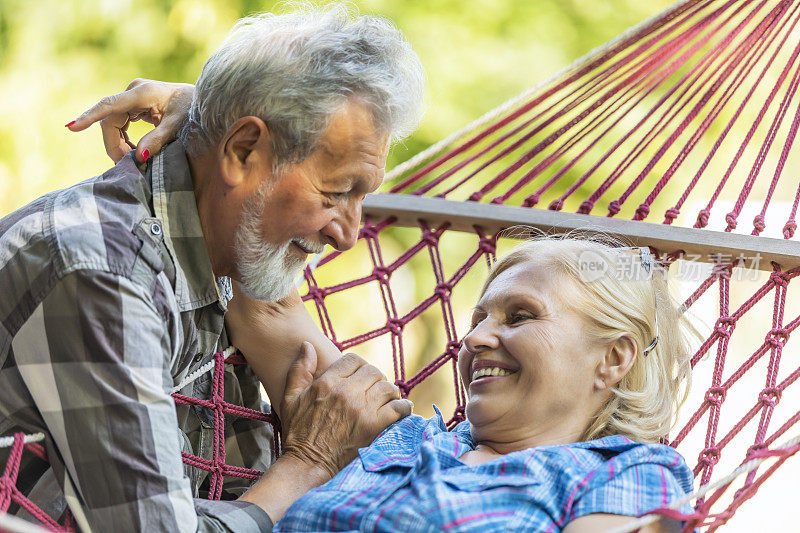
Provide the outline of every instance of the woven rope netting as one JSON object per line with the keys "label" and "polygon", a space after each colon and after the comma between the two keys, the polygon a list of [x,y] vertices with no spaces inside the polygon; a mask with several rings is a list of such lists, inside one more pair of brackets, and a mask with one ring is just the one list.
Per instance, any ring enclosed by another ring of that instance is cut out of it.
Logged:
{"label": "woven rope netting", "polygon": [[[389,173],[385,190],[396,195],[440,198],[565,212],[719,230],[793,240],[800,192],[800,180],[793,170],[800,162],[792,150],[800,121],[800,27],[800,0],[688,0],[677,4],[583,58],[553,78],[519,96]],[[723,479],[693,502],[697,511],[689,517],[662,510],[712,532],[725,523],[798,448],[800,345],[791,338],[800,321],[800,289],[792,282],[800,268],[761,261],[753,255],[721,253],[698,258],[661,246],[658,252],[680,292],[690,318],[707,334],[692,358],[694,389],[669,440],[694,468],[696,488]],[[458,381],[455,360],[477,293],[493,258],[515,242],[476,226],[472,232],[454,231],[447,224],[419,222],[415,227],[401,227],[395,219],[366,219],[354,251],[328,254],[305,272],[304,298],[325,332],[344,351],[352,350],[376,362],[414,402],[422,415],[435,400],[447,415],[450,427],[463,419],[466,396]],[[14,447],[0,482],[0,511],[8,510],[11,500],[28,509],[14,483],[21,453],[43,454],[42,448],[18,435],[7,443]],[[186,455],[184,461],[212,473],[211,497],[220,497],[224,475],[256,480],[258,472],[226,465],[221,429],[210,461]],[[216,355],[214,396],[209,402],[177,395],[175,401],[213,408],[218,429],[226,416],[246,416],[277,424],[268,416],[224,403],[221,377],[224,354]],[[52,518],[27,510],[49,528],[61,528]],[[744,464],[739,476],[726,476]]]}

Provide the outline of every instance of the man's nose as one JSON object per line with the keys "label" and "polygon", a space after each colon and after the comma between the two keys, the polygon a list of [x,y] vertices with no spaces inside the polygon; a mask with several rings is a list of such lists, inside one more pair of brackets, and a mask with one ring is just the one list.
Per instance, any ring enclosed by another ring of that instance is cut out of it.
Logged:
{"label": "man's nose", "polygon": [[351,249],[357,241],[361,217],[362,204],[360,199],[354,200],[341,208],[334,218],[321,230],[329,244],[338,251],[343,251]]}
{"label": "man's nose", "polygon": [[463,343],[470,352],[476,353],[488,350],[496,349],[500,344],[496,323],[489,316],[476,325],[463,339]]}

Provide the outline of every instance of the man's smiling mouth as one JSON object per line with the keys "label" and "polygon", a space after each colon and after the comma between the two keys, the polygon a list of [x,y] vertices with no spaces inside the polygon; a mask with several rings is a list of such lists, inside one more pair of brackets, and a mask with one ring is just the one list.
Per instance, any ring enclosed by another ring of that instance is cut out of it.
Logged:
{"label": "man's smiling mouth", "polygon": [[315,247],[311,247],[309,243],[304,244],[298,240],[294,239],[289,241],[302,251],[307,254],[314,254],[322,252],[322,248],[320,246],[319,250]]}

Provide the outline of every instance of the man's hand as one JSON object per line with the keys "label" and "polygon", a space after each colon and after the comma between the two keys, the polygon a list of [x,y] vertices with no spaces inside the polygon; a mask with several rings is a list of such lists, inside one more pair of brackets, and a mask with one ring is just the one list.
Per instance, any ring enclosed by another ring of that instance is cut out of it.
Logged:
{"label": "man's hand", "polygon": [[[116,164],[131,149],[137,150],[135,156],[137,161],[144,162],[152,155],[160,151],[163,146],[176,138],[187,117],[194,93],[194,86],[189,84],[169,83],[137,78],[130,83],[124,92],[105,97],[75,120],[67,124],[68,129],[75,132],[84,130],[94,123],[100,121],[106,152]],[[149,132],[136,144],[132,143],[127,136],[127,130],[130,122],[143,120],[155,126],[153,130]]]}
{"label": "man's hand", "polygon": [[406,399],[402,399],[398,388],[387,380],[379,370],[354,354],[346,354],[335,362],[318,378],[314,380],[317,358],[313,345],[305,341],[301,354],[289,370],[281,412],[284,431],[284,454],[295,457],[313,466],[324,468],[331,477],[357,456],[357,448],[369,445],[384,428],[411,413],[412,403]]}
{"label": "man's hand", "polygon": [[309,490],[326,482],[355,457],[358,448],[369,444],[386,426],[411,413],[412,404],[409,400],[401,399],[397,387],[386,381],[380,371],[353,354],[347,354],[337,360],[318,378],[314,379],[317,363],[317,355],[312,343],[304,342],[300,356],[292,364],[288,372],[281,412],[284,442],[284,453],[254,485],[238,499],[257,504],[267,511],[273,522],[277,522],[292,503]]}

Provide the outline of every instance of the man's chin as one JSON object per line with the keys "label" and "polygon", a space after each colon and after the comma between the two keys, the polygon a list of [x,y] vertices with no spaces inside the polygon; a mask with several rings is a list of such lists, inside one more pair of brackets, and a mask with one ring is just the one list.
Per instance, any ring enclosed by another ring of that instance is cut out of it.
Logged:
{"label": "man's chin", "polygon": [[305,261],[298,261],[291,265],[282,264],[279,268],[273,264],[262,264],[271,262],[264,261],[258,268],[254,265],[246,265],[244,269],[240,264],[239,272],[240,276],[239,283],[243,292],[252,298],[264,301],[275,302],[287,297],[295,285],[295,281],[305,266]]}

